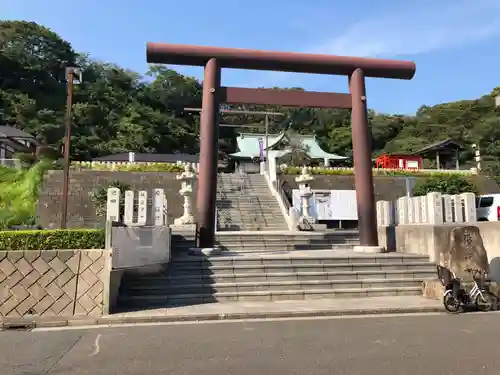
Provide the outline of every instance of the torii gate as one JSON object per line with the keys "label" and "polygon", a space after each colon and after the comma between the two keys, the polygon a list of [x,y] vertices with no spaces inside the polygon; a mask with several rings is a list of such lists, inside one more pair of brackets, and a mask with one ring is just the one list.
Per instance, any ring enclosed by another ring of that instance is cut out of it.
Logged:
{"label": "torii gate", "polygon": [[[161,43],[147,43],[147,63],[153,63],[198,66],[204,66],[204,74],[202,98],[202,110],[200,122],[200,167],[197,196],[197,219],[196,246],[202,248],[210,248],[214,246],[216,225],[215,218],[217,177],[218,123],[221,103],[248,104],[259,104],[329,108],[351,108],[351,119],[354,166],[360,241],[361,247],[372,248],[378,247],[377,223],[373,181],[371,153],[371,136],[367,121],[367,113],[365,77],[389,78],[411,80],[415,74],[416,66],[412,61],[404,61],[311,54],[185,45]],[[228,68],[341,75],[348,76],[350,94],[268,89],[252,89],[233,87],[221,87],[221,68]]]}

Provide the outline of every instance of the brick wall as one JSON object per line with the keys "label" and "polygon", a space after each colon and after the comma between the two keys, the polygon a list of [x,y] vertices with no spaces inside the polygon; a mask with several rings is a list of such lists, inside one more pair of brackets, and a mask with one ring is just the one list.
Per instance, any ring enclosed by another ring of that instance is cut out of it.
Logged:
{"label": "brick wall", "polygon": [[109,281],[109,252],[102,250],[45,250],[41,251],[31,250],[29,251],[0,251],[0,317],[14,317],[41,316],[45,317],[54,316],[102,316],[105,312],[105,300],[107,296],[107,285]]}
{"label": "brick wall", "polygon": [[[180,181],[176,180],[177,173],[157,172],[124,172],[102,171],[72,171],[70,175],[68,210],[68,227],[90,228],[103,227],[104,218],[97,217],[94,204],[91,198],[91,192],[100,187],[109,187],[110,183],[117,180],[129,185],[135,190],[147,190],[150,196],[153,188],[163,188],[167,197],[168,205],[168,222],[172,224],[174,219],[181,216],[183,212],[183,200],[179,193],[181,186]],[[50,171],[45,175],[39,198],[38,211],[38,223],[43,227],[58,227],[60,223],[60,214],[62,195],[63,175],[62,171]]]}

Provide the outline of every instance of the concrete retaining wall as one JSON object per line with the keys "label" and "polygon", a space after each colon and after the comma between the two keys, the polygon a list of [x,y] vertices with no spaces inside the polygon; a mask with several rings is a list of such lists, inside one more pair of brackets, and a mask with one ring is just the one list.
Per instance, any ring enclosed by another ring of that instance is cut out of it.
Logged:
{"label": "concrete retaining wall", "polygon": [[[159,172],[126,172],[104,171],[85,171],[71,171],[70,176],[68,211],[68,228],[104,228],[105,217],[96,216],[95,204],[91,195],[92,191],[101,187],[108,188],[112,182],[117,181],[130,185],[133,191],[147,190],[151,197],[152,189],[159,188],[163,189],[168,202],[168,223],[172,225],[175,218],[182,216],[183,212],[183,200],[179,193],[181,182],[175,178],[179,173]],[[61,207],[63,179],[63,171],[50,171],[46,173],[40,193],[37,214],[38,223],[45,228],[58,228],[61,220]],[[196,196],[193,196],[193,207],[196,207]]]}
{"label": "concrete retaining wall", "polygon": [[40,316],[44,317],[57,316],[100,316],[108,313],[110,293],[117,293],[110,290],[110,252],[105,250],[32,250],[28,251],[0,251],[0,317],[15,317]]}
{"label": "concrete retaining wall", "polygon": [[[464,256],[470,265],[481,267],[484,262],[489,269],[489,276],[493,281],[500,282],[500,222],[478,222],[473,225],[454,223],[439,225],[432,225],[420,224],[379,227],[379,241],[381,246],[385,246],[390,251],[423,254],[429,255],[431,261],[446,268],[451,253],[464,252],[459,256]],[[469,232],[469,246],[456,245],[460,240],[460,233]],[[455,272],[463,272],[458,267]],[[483,248],[487,259],[484,257]],[[460,263],[460,267],[465,265]]]}

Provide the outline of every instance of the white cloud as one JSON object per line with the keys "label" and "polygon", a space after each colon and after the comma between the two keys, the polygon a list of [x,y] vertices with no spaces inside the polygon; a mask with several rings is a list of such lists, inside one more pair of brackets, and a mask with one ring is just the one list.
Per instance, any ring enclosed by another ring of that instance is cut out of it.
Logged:
{"label": "white cloud", "polygon": [[372,16],[348,27],[344,33],[324,41],[319,45],[308,47],[306,52],[323,53],[351,56],[378,57],[392,57],[400,55],[411,55],[425,53],[441,49],[459,46],[476,42],[495,36],[500,35],[500,0],[454,0],[420,0],[416,6],[407,1],[405,7]]}

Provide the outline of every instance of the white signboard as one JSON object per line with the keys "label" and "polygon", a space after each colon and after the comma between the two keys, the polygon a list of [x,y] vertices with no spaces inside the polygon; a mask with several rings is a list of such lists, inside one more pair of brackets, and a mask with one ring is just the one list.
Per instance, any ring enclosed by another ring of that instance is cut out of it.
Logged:
{"label": "white signboard", "polygon": [[[310,205],[310,214],[317,220],[358,220],[357,213],[357,207],[356,194],[355,190],[313,190],[313,196],[309,199]],[[293,189],[292,193],[293,199],[293,207],[296,208],[302,215],[302,207],[300,193],[298,189]]]}

